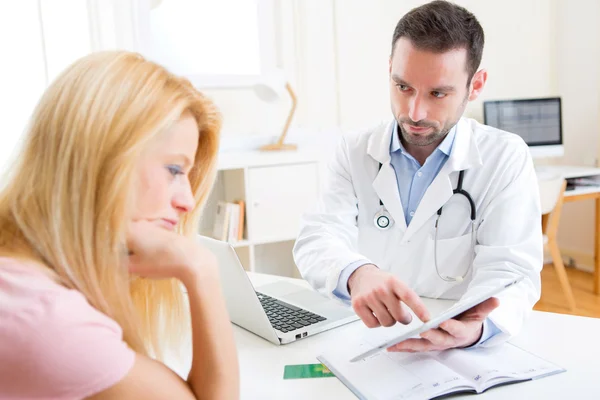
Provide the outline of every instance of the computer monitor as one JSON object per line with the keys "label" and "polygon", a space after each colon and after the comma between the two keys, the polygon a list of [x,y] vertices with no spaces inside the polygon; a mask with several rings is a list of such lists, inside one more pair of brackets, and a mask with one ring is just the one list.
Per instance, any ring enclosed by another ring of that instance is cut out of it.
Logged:
{"label": "computer monitor", "polygon": [[484,124],[516,134],[522,137],[529,147],[532,156],[537,158],[562,156],[564,153],[562,133],[561,97],[552,97],[550,98],[528,99],[484,101]]}

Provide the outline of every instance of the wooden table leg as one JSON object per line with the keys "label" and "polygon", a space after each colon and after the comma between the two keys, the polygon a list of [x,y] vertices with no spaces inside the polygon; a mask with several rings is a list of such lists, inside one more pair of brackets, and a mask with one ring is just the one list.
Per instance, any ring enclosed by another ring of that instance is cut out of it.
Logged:
{"label": "wooden table leg", "polygon": [[597,198],[595,208],[595,241],[594,258],[595,264],[593,280],[594,280],[593,290],[596,295],[600,294],[600,198]]}

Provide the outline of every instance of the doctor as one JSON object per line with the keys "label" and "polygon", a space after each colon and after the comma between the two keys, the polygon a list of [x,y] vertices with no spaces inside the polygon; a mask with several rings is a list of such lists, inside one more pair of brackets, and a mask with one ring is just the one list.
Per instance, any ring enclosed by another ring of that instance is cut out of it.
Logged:
{"label": "doctor", "polygon": [[394,31],[389,66],[389,85],[392,111],[395,119],[365,132],[344,135],[329,168],[330,174],[316,211],[305,214],[294,250],[295,261],[304,277],[319,291],[351,301],[353,308],[368,327],[385,326],[412,321],[407,306],[424,322],[431,317],[418,296],[455,300],[482,292],[501,281],[526,276],[521,283],[433,330],[423,333],[421,338],[408,340],[390,349],[397,351],[425,351],[474,346],[489,346],[500,343],[517,333],[540,295],[540,274],[543,258],[539,197],[536,176],[527,146],[518,136],[483,125],[462,116],[468,102],[479,98],[487,79],[487,71],[479,69],[484,43],[484,33],[476,18],[466,9],[445,1],[435,1],[412,10],[399,21]]}

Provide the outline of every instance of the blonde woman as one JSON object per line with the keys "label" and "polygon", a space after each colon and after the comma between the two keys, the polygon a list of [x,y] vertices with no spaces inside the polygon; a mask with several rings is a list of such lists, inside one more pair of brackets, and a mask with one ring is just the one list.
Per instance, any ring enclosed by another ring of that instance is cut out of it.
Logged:
{"label": "blonde woman", "polygon": [[[28,128],[23,150],[0,195],[0,399],[237,399],[239,388],[237,356],[214,257],[193,240],[200,212],[214,179],[221,119],[214,106],[187,81],[138,55],[124,52],[95,53],[75,62],[52,83],[39,102]],[[176,345],[186,331],[186,321],[191,313],[193,360],[187,383],[159,361],[166,346]],[[181,283],[188,291],[188,301],[182,296]]]}

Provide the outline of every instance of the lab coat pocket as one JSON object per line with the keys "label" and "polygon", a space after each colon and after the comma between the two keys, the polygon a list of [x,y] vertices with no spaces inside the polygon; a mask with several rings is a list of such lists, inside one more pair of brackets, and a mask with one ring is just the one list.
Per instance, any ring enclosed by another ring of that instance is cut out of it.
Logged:
{"label": "lab coat pocket", "polygon": [[467,262],[472,256],[472,233],[470,232],[466,234],[458,237],[443,239],[439,239],[435,240],[435,236],[430,238],[432,245],[433,254],[437,255],[438,268],[440,269],[440,273],[442,274],[442,269],[447,270],[446,274],[451,273],[448,271],[455,271]]}
{"label": "lab coat pocket", "polygon": [[[429,273],[425,279],[421,281],[424,292],[433,297],[439,297],[448,292],[448,290],[459,285],[459,283],[451,281],[451,282],[444,281],[439,275],[452,278],[461,277],[466,274],[465,281],[468,281],[471,274],[471,266],[474,256],[472,242],[472,234],[470,232],[464,235],[451,238],[434,240],[434,235],[430,235],[428,242],[427,263]],[[437,262],[437,272],[436,269],[436,260]]]}

